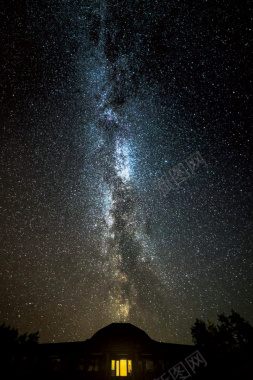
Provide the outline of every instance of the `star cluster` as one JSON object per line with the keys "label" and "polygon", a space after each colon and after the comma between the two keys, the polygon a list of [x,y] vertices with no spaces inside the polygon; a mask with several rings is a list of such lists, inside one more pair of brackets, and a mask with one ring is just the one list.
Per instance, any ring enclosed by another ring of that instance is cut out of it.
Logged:
{"label": "star cluster", "polygon": [[[1,60],[1,130],[0,303],[0,320],[24,331],[40,331],[41,342],[51,342],[84,340],[108,323],[121,321],[129,322],[145,330],[153,339],[178,343],[191,343],[190,328],[196,318],[216,320],[216,315],[234,309],[252,323],[253,307],[252,268],[252,152],[250,56],[250,1],[235,5],[225,1],[194,1],[193,5],[176,1],[106,1],[56,0],[50,1],[4,1],[2,31],[4,50]],[[203,160],[194,169],[184,164],[196,154]],[[168,180],[177,176],[182,179],[170,187]]]}

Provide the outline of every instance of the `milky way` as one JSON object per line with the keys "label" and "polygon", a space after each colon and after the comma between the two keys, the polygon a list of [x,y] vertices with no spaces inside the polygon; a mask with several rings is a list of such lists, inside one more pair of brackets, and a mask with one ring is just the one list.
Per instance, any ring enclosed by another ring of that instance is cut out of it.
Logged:
{"label": "milky way", "polygon": [[246,319],[253,323],[252,282],[252,151],[250,57],[250,3],[232,5],[228,2],[212,1],[197,1],[192,5],[176,1],[89,1],[56,0],[43,2],[33,1],[4,1],[2,30],[4,51],[1,61],[2,94],[1,99],[1,192],[0,321],[29,332],[39,330],[42,342],[83,340],[90,337],[95,331],[112,322],[130,322],[145,330],[153,339],[179,343],[191,343],[190,328],[196,318],[215,320],[218,313],[236,310]]}

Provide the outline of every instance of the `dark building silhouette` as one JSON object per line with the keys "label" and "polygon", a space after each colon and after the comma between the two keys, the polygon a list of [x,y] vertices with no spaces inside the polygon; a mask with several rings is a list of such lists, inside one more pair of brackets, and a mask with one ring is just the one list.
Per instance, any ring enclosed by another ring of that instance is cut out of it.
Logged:
{"label": "dark building silhouette", "polygon": [[114,378],[130,378],[133,380],[152,380],[159,377],[170,367],[183,360],[194,351],[194,347],[184,345],[165,343],[161,343],[153,340],[141,329],[129,323],[113,323],[98,331],[89,339],[83,342],[40,344],[34,346],[18,352],[12,358],[12,371],[16,373],[18,379],[69,379],[106,380]]}

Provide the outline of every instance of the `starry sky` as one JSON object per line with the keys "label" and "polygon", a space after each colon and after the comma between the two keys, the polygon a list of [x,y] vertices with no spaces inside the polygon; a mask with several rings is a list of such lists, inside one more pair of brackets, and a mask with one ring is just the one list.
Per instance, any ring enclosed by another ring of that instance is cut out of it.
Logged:
{"label": "starry sky", "polygon": [[196,318],[216,321],[218,313],[229,313],[232,308],[253,324],[252,187],[252,122],[251,37],[250,1],[204,0],[187,1],[169,0],[3,0],[1,14],[2,55],[0,59],[1,77],[1,119],[0,158],[1,162],[0,269],[0,323],[10,324],[22,332],[40,331],[40,342],[80,341],[91,337],[97,330],[112,322],[129,322],[143,329],[155,340],[191,344],[190,329]]}

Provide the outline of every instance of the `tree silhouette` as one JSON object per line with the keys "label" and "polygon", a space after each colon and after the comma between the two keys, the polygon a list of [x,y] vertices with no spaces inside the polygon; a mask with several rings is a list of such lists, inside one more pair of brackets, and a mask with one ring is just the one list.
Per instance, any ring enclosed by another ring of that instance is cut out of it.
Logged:
{"label": "tree silhouette", "polygon": [[197,318],[191,329],[192,340],[199,348],[204,355],[208,363],[209,368],[209,372],[205,379],[210,380],[214,378],[217,380],[226,379],[235,380],[239,379],[252,380],[253,368],[253,327],[238,313],[231,309],[231,314],[227,316],[223,314],[218,315],[218,324],[209,321],[207,322]]}
{"label": "tree silhouette", "polygon": [[[18,329],[2,324],[0,327],[0,359],[1,375],[4,374],[6,379],[9,378],[9,379],[16,378],[18,369],[18,364],[25,352],[30,352],[33,350],[33,346],[37,344],[39,339],[39,332],[19,334]],[[23,378],[19,376],[20,380]]]}
{"label": "tree silhouette", "polygon": [[238,350],[252,348],[253,344],[253,327],[245,319],[240,316],[240,314],[232,310],[230,315],[228,317],[223,314],[218,315],[218,324],[216,325],[211,322],[207,323],[197,318],[195,324],[191,327],[191,331],[193,342],[197,345],[209,349],[216,348],[228,351]]}
{"label": "tree silhouette", "polygon": [[30,334],[26,333],[19,335],[18,330],[5,325],[6,324],[2,324],[1,326],[0,324],[0,347],[3,349],[12,348],[16,347],[20,345],[28,345],[37,344],[39,339],[39,332],[31,333]]}

